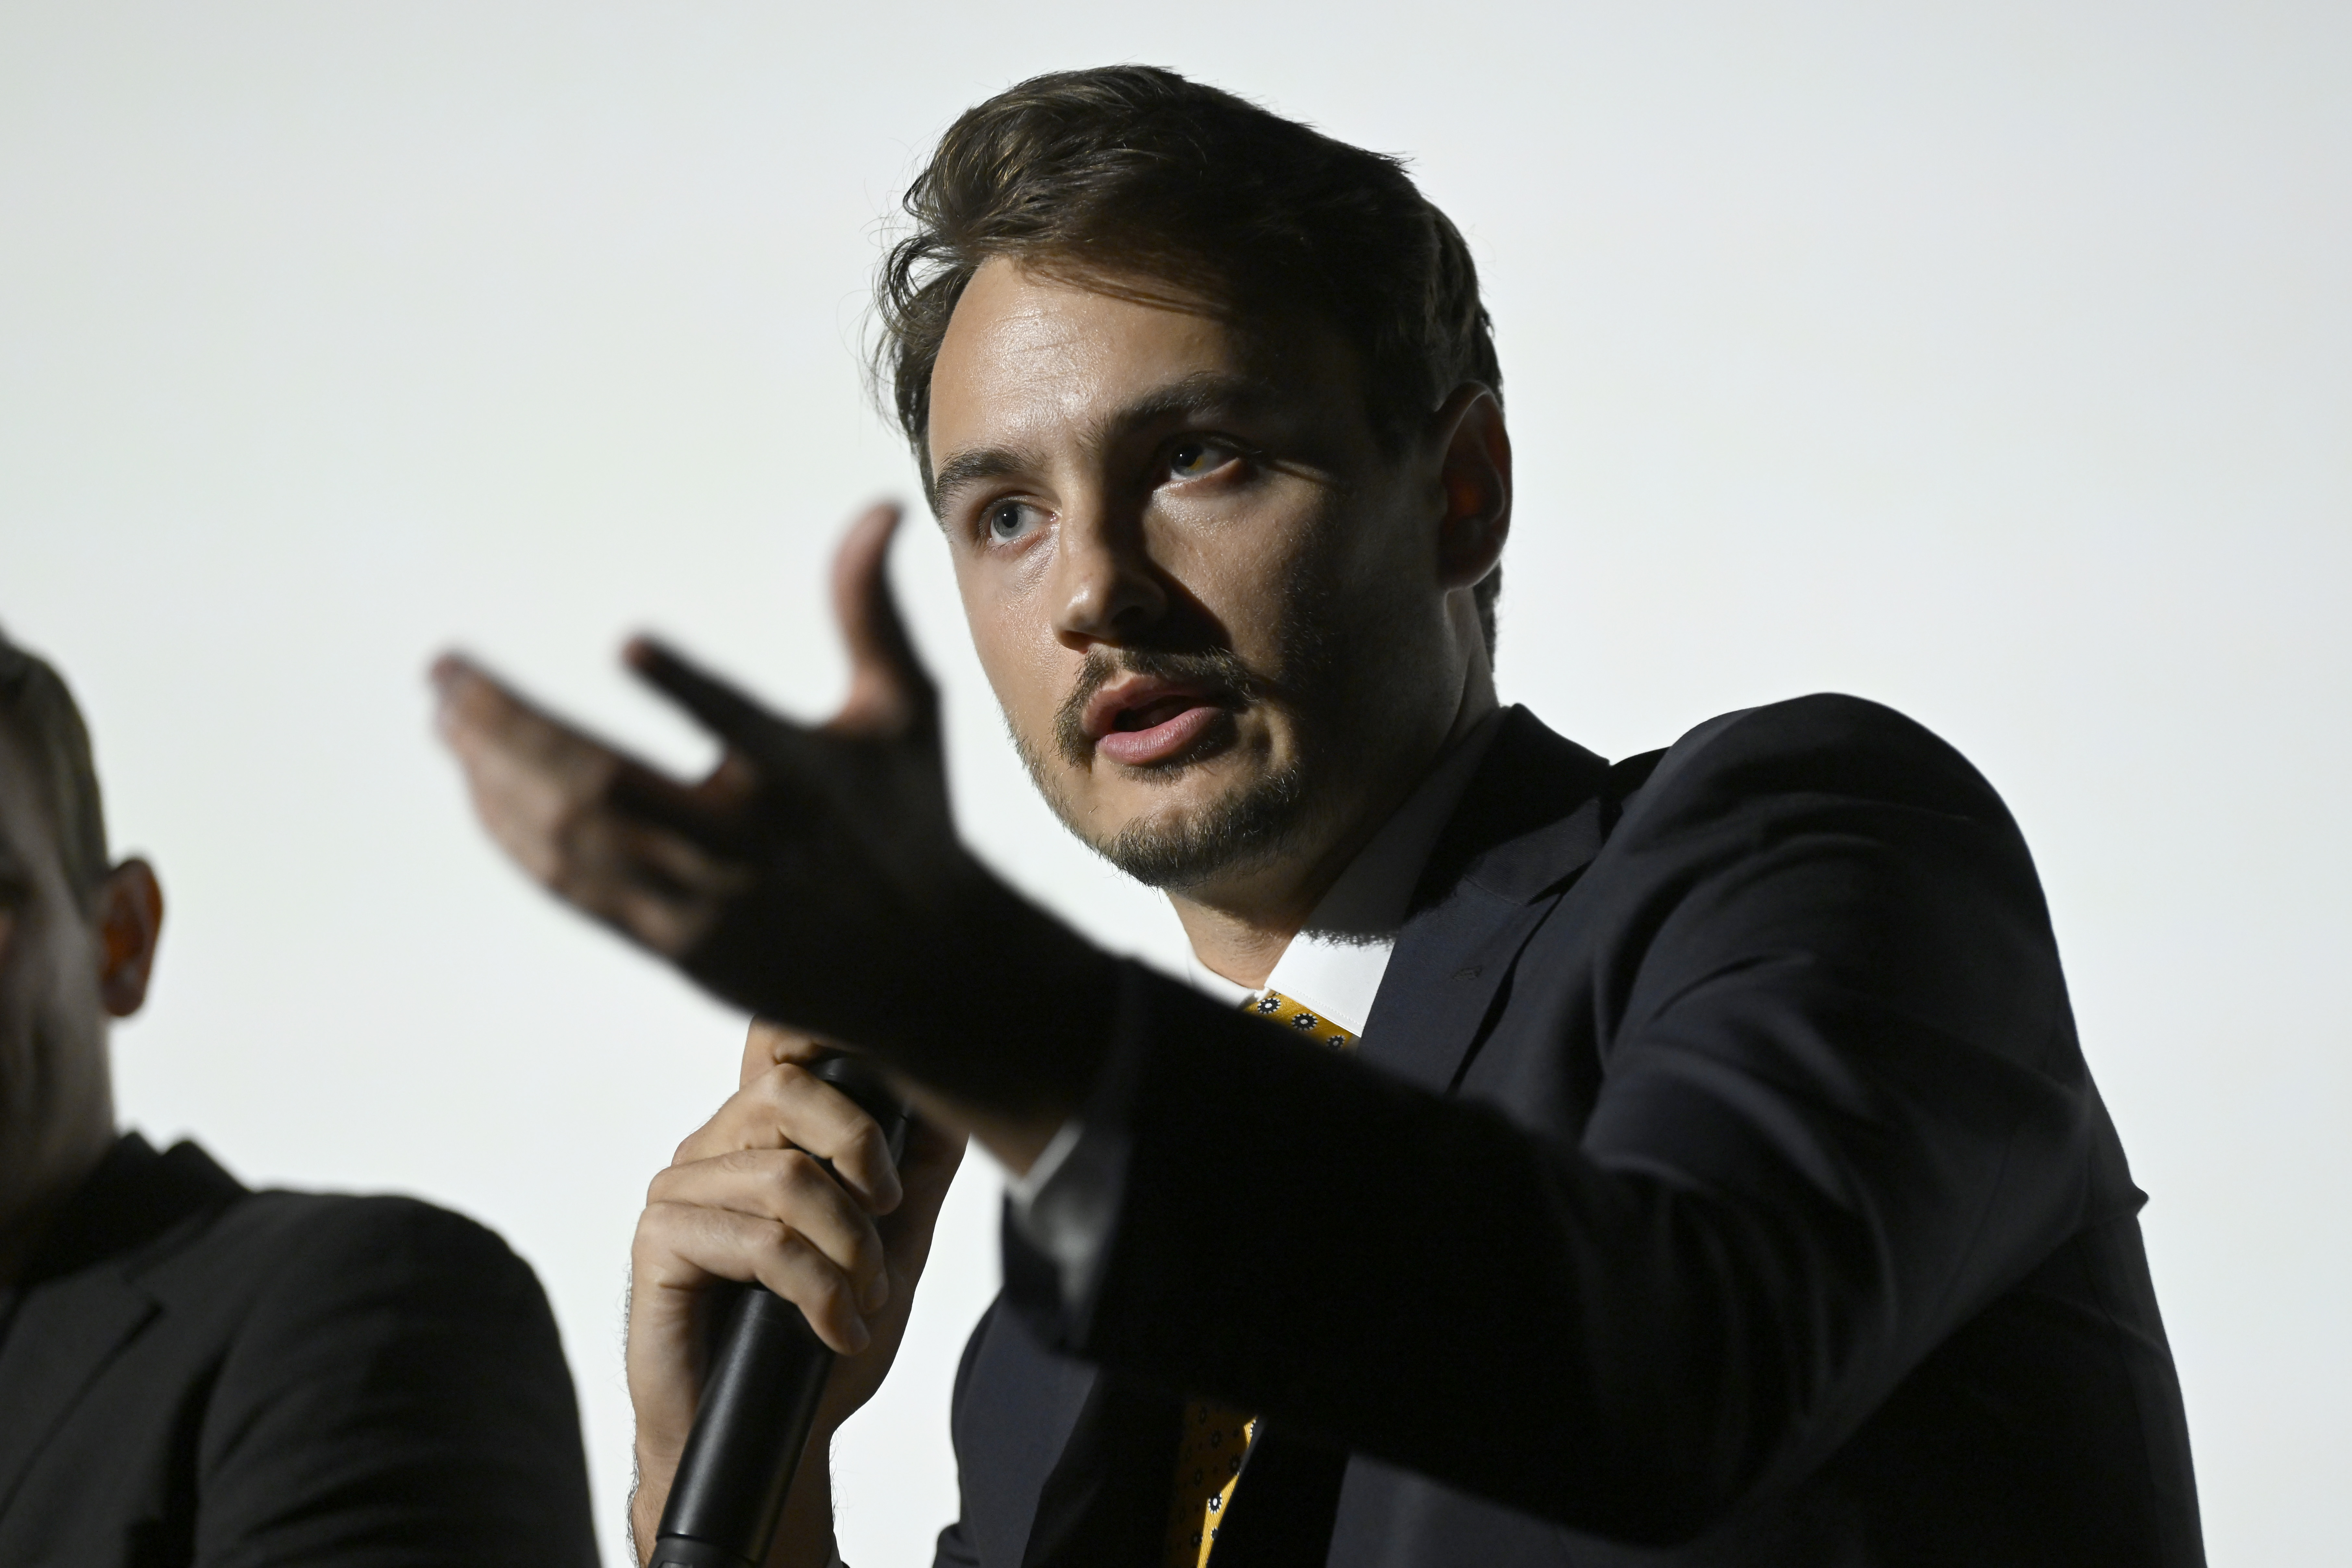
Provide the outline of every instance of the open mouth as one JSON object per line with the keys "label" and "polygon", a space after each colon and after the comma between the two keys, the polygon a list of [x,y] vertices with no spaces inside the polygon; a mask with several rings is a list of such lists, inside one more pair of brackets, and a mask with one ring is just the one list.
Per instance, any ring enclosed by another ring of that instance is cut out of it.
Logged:
{"label": "open mouth", "polygon": [[1149,679],[1129,679],[1105,689],[1088,704],[1083,726],[1099,755],[1129,766],[1149,766],[1177,756],[1194,744],[1225,710],[1217,693]]}

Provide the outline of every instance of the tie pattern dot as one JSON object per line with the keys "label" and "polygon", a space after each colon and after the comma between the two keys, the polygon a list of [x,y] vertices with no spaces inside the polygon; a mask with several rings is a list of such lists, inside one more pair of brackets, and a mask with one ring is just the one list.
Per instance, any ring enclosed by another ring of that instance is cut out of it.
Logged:
{"label": "tie pattern dot", "polygon": [[[1222,1518],[1232,1499],[1257,1425],[1255,1417],[1235,1407],[1196,1397],[1186,1404],[1175,1471],[1164,1568],[1207,1568]],[[1297,1002],[1271,989],[1244,1003],[1244,1010],[1271,1023],[1335,1048],[1351,1047],[1357,1037]]]}

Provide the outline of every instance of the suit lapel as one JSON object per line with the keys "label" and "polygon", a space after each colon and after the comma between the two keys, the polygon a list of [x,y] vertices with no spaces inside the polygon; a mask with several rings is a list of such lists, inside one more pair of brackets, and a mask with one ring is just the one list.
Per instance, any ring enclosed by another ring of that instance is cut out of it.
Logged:
{"label": "suit lapel", "polygon": [[[985,1462],[965,1454],[966,1519],[977,1523],[985,1513],[982,1555],[991,1561],[1017,1560],[1023,1568],[1096,1568],[1099,1565],[1155,1565],[1163,1546],[1181,1403],[1051,1350],[1013,1302],[1051,1299],[1061,1289],[1055,1265],[1023,1238],[1007,1205],[1003,1223],[1003,1294],[978,1333],[972,1398],[1023,1411],[1053,1447],[992,1447]],[[959,1452],[984,1438],[958,1427]],[[1024,1512],[1006,1508],[1014,1498],[1034,1502]],[[959,1413],[968,1406],[961,1373],[957,1399]],[[985,1506],[970,1493],[976,1484],[987,1495]]]}
{"label": "suit lapel", "polygon": [[1523,708],[1513,708],[1431,857],[1357,1048],[1363,1059],[1434,1092],[1449,1091],[1486,1032],[1517,958],[1568,886],[1597,853],[1612,817],[1606,763],[1548,730]]}
{"label": "suit lapel", "polygon": [[1258,1432],[1245,1457],[1239,1481],[1219,1523],[1213,1559],[1213,1568],[1320,1568],[1327,1559],[1341,1487],[1349,1457],[1346,1452],[1290,1433],[1261,1417]]}
{"label": "suit lapel", "polygon": [[160,1156],[134,1132],[121,1138],[62,1215],[20,1287],[19,1304],[0,1349],[0,1515],[5,1515],[33,1462],[89,1388],[162,1309],[158,1300],[138,1284],[138,1271],[184,1219],[233,1200],[245,1190],[193,1144],[184,1143]]}
{"label": "suit lapel", "polygon": [[1401,937],[1356,1052],[1363,1060],[1439,1094],[1449,1091],[1480,1037],[1516,958],[1553,906],[1550,900],[1522,905],[1469,887],[1431,918],[1410,923]]}
{"label": "suit lapel", "polygon": [[0,1349],[0,1408],[8,1414],[0,1426],[0,1516],[5,1516],[32,1462],[92,1382],[159,1310],[156,1301],[114,1269],[98,1269],[54,1287],[30,1290],[22,1301]]}
{"label": "suit lapel", "polygon": [[1097,1373],[1060,1457],[1043,1486],[1022,1559],[1023,1568],[1146,1568],[1159,1562],[1165,1546],[1181,1402],[1172,1396]]}

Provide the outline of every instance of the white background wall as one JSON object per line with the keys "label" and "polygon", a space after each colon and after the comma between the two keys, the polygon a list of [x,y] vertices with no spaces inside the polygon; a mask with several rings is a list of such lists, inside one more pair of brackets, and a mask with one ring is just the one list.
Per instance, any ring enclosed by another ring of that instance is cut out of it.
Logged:
{"label": "white background wall", "polygon": [[[2008,795],[2041,857],[2092,1060],[2152,1200],[2145,1221],[2187,1394],[2216,1563],[2317,1563],[2341,1552],[2352,1203],[2346,586],[2352,553],[2352,11],[2327,4],[1230,5],[1144,7],[558,3],[0,3],[0,620],[68,669],[93,718],[119,844],[156,858],[173,908],[152,1007],[116,1039],[124,1115],[156,1136],[193,1130],[249,1182],[418,1192],[499,1226],[547,1281],[577,1368],[607,1551],[617,1560],[628,1429],[616,1359],[625,1244],[645,1181],[730,1085],[740,1023],[541,898],[490,853],[426,731],[424,663],[456,640],[567,707],[683,764],[704,750],[613,668],[623,633],[661,626],[800,712],[823,712],[839,682],[819,574],[838,522],[869,496],[912,490],[903,453],[861,401],[856,345],[878,223],[929,140],[967,103],[1033,70],[1133,58],[1176,65],[1370,146],[1402,152],[1471,237],[1491,284],[1522,468],[1500,673],[1507,692],[1604,753],[1648,749],[1722,709],[1829,687],[1896,702],[1958,742]],[[961,1184],[900,1373],[841,1449],[843,1537],[860,1567],[921,1561],[954,1500],[943,1416],[956,1348],[992,1287],[993,1173],[977,1161]],[[1020,779],[966,646],[937,540],[912,528],[896,568],[951,701],[954,775],[965,828],[1008,873],[1111,943],[1168,956],[1173,922],[1061,837]]]}

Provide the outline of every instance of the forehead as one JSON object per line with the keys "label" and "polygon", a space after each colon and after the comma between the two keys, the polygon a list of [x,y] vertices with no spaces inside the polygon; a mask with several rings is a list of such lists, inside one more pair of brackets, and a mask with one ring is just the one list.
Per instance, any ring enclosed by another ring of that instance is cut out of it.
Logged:
{"label": "forehead", "polygon": [[1172,389],[1211,387],[1233,396],[1329,405],[1353,405],[1353,362],[1335,333],[1316,325],[1281,331],[1234,322],[1196,296],[1157,284],[1089,286],[1055,278],[1011,260],[992,258],[978,269],[959,300],[932,368],[928,442],[935,468],[959,451],[979,447],[1034,450],[1097,437],[1125,411],[1157,409]]}
{"label": "forehead", "polygon": [[960,444],[953,437],[986,426],[997,438],[1061,418],[1082,418],[1103,404],[1192,374],[1244,372],[1247,350],[1240,336],[1202,305],[1177,298],[1161,304],[1060,280],[1004,258],[992,258],[979,268],[958,300],[933,368],[930,418],[933,452]]}

